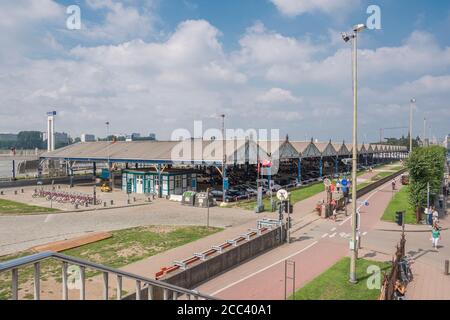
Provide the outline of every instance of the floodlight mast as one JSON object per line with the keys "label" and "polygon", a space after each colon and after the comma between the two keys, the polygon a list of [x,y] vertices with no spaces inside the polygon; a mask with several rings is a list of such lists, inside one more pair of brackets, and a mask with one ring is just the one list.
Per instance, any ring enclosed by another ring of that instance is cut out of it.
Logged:
{"label": "floodlight mast", "polygon": [[358,103],[357,88],[357,34],[367,28],[364,24],[358,24],[353,27],[353,33],[349,35],[343,32],[342,37],[346,43],[352,40],[352,63],[353,85],[354,110],[353,111],[353,134],[352,177],[352,239],[351,256],[349,280],[352,283],[357,283],[356,272],[357,248],[358,248],[357,239],[357,196],[356,198],[357,190],[357,159],[358,155],[357,144],[357,107]]}

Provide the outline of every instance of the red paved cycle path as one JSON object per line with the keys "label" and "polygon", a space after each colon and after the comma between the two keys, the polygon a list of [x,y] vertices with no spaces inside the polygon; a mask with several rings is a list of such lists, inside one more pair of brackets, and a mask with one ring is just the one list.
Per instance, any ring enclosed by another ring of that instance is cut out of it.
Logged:
{"label": "red paved cycle path", "polygon": [[[293,236],[298,237],[298,241],[280,247],[264,254],[196,288],[201,292],[208,293],[223,299],[251,299],[255,300],[278,299],[284,299],[285,281],[284,282],[285,272],[284,260],[288,259],[296,262],[296,280],[295,285],[296,289],[300,288],[308,282],[326,270],[343,257],[349,254],[348,243],[351,230],[351,217],[343,217],[336,222],[320,220],[313,222]],[[391,183],[389,182],[362,198],[362,200],[368,199],[370,206],[361,208],[361,231],[363,235],[375,227],[392,197]],[[292,282],[288,283],[288,292],[292,292]],[[364,236],[361,243],[364,247]]]}

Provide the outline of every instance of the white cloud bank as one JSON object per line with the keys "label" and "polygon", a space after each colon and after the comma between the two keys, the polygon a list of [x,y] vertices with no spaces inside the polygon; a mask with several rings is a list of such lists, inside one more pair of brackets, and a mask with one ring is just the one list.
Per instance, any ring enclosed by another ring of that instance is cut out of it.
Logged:
{"label": "white cloud bank", "polygon": [[[238,49],[233,52],[225,52],[221,42],[221,31],[205,20],[188,20],[183,22],[163,41],[134,40],[88,47],[79,45],[54,58],[29,58],[19,55],[19,61],[14,62],[1,55],[0,107],[1,131],[45,128],[45,112],[54,108],[58,111],[57,128],[76,134],[88,131],[101,135],[105,135],[103,123],[108,119],[111,123],[111,130],[118,133],[133,132],[156,132],[161,139],[169,137],[172,130],[182,127],[191,128],[193,120],[207,119],[213,114],[226,113],[228,127],[281,128],[293,138],[316,137],[323,139],[333,138],[341,140],[350,136],[351,103],[350,48],[334,48],[327,39],[320,43],[286,36],[257,23],[244,32],[240,40]],[[450,64],[450,48],[440,46],[430,33],[415,31],[399,46],[360,50],[360,109],[361,129],[370,137],[377,137],[379,126],[397,126],[408,121],[403,115],[412,96],[417,97],[419,109],[428,111],[437,131],[447,131],[448,121],[443,115],[448,115]],[[209,121],[209,125],[218,125],[218,121]]]}

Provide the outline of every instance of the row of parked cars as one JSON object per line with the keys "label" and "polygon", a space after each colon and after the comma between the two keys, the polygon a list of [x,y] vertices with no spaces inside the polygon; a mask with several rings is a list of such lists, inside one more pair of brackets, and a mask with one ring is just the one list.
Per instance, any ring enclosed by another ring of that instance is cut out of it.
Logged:
{"label": "row of parked cars", "polygon": [[[249,182],[247,183],[240,184],[232,187],[226,191],[226,197],[225,202],[232,202],[244,199],[248,199],[257,196],[257,186],[256,182]],[[282,188],[279,184],[271,183],[270,189],[267,181],[263,183],[262,190],[264,195],[270,191],[275,192]],[[216,189],[210,190],[211,196],[218,200],[223,200],[223,194],[222,190]]]}

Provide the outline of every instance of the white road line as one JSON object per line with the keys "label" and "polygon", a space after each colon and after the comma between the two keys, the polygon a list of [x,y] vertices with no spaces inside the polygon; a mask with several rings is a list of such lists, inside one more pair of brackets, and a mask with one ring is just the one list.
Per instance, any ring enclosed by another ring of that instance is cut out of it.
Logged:
{"label": "white road line", "polygon": [[346,223],[350,218],[351,220],[352,215],[349,216],[349,217],[344,220],[344,221],[339,224],[341,226]]}
{"label": "white road line", "polygon": [[336,229],[336,227],[335,227],[331,229],[331,232],[334,232]]}
{"label": "white road line", "polygon": [[[385,186],[383,187],[381,187],[377,189],[369,195],[366,199],[367,200],[369,200],[371,198],[377,193],[382,190]],[[351,214],[351,215],[339,224],[341,226],[347,222],[348,220],[352,218],[353,214]],[[365,205],[363,204],[361,204],[358,208],[358,210],[363,206]]]}
{"label": "white road line", "polygon": [[337,233],[336,232],[334,233],[333,234],[328,237],[330,238],[334,238],[335,237]]}
{"label": "white road line", "polygon": [[367,234],[367,232],[362,233],[363,236],[366,236]]}
{"label": "white road line", "polygon": [[328,236],[330,234],[326,233],[321,237],[324,238]]}
{"label": "white road line", "polygon": [[318,243],[318,241],[316,241],[299,251],[279,260],[276,262],[245,277],[237,281],[232,283],[217,291],[209,295],[213,296],[233,286],[250,278],[282,262],[307,250]]}
{"label": "white road line", "polygon": [[46,217],[46,220],[45,218],[44,223],[47,223],[49,220],[50,222],[50,220],[53,215],[52,214],[48,214]]}

